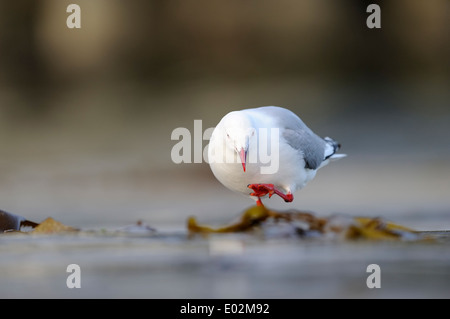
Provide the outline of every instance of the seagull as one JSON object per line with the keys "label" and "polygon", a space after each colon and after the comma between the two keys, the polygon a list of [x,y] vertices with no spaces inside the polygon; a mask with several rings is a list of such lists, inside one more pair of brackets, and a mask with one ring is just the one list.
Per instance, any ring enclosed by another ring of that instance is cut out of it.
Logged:
{"label": "seagull", "polygon": [[224,116],[213,130],[208,147],[208,161],[213,174],[223,185],[231,190],[253,198],[258,206],[263,206],[261,198],[275,194],[279,196],[286,202],[293,202],[293,193],[301,189],[314,178],[318,169],[326,165],[332,160],[343,158],[347,154],[337,154],[341,144],[328,137],[321,138],[305,125],[303,121],[293,112],[285,108],[274,106],[265,106],[261,107],[245,109],[228,113]]}

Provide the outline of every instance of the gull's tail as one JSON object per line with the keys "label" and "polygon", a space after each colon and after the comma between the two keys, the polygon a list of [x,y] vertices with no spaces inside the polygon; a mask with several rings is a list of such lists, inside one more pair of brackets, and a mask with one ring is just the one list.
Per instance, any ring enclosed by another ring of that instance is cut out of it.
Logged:
{"label": "gull's tail", "polygon": [[345,154],[337,154],[336,152],[340,149],[341,145],[336,141],[328,137],[325,137],[324,140],[326,143],[326,147],[324,156],[325,156],[324,160],[330,159],[331,160],[336,160],[348,156]]}

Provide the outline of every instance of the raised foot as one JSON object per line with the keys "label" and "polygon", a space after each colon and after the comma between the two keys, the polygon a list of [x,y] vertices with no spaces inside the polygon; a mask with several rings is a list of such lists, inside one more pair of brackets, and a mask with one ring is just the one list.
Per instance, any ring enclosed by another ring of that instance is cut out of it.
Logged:
{"label": "raised foot", "polygon": [[249,184],[247,187],[253,190],[253,193],[249,194],[252,196],[256,196],[261,197],[267,195],[269,195],[269,199],[275,192],[275,188],[273,184]]}
{"label": "raised foot", "polygon": [[264,195],[269,195],[269,199],[273,194],[276,194],[285,200],[285,202],[292,202],[293,200],[293,195],[290,193],[285,194],[276,188],[275,188],[273,184],[249,184],[247,187],[253,190],[253,193],[249,194],[252,196],[256,196],[258,197],[258,201],[260,202],[259,197],[266,196]]}

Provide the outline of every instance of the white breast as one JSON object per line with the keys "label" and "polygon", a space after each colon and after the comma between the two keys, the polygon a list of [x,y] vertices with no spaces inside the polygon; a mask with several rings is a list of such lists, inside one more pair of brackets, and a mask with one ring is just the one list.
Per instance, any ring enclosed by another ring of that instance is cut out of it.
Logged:
{"label": "white breast", "polygon": [[[304,168],[305,164],[301,154],[300,154],[280,138],[278,160],[277,164],[278,168],[273,174],[263,174],[261,168],[276,164],[272,163],[262,163],[259,161],[248,161],[244,172],[238,156],[236,152],[225,145],[225,140],[217,130],[221,129],[216,127],[211,138],[208,152],[211,169],[214,175],[223,185],[232,190],[249,196],[252,191],[246,185],[263,183],[272,184],[287,193],[292,193],[306,185],[310,180],[314,178],[316,171]],[[214,158],[215,154],[222,154],[221,158]],[[253,149],[258,146],[254,143],[249,146]],[[234,160],[231,164],[226,160],[231,158]],[[225,150],[221,153],[217,150]]]}

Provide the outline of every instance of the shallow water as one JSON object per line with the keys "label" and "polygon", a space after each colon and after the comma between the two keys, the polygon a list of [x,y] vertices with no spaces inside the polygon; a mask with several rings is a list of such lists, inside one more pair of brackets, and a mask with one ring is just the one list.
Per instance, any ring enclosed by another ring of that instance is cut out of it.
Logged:
{"label": "shallow water", "polygon": [[[74,235],[1,235],[0,240],[0,252],[2,256],[0,264],[0,297],[5,298],[264,298],[449,298],[450,294],[447,285],[449,281],[450,254],[447,233],[443,242],[431,243],[387,242],[334,242],[293,238],[264,239],[248,234],[230,234],[205,238],[187,239],[185,231],[168,230],[164,232],[150,235],[128,235],[105,232],[84,232]],[[369,275],[366,268],[372,263],[380,266],[381,288],[368,288],[366,281]],[[80,288],[67,288],[66,281],[70,273],[66,272],[67,266],[74,263],[80,266]],[[221,244],[229,249],[217,249]]]}
{"label": "shallow water", "polygon": [[[171,147],[176,143],[169,138],[175,127],[189,127],[197,117],[204,119],[204,128],[213,126],[219,118],[234,105],[254,100],[255,92],[281,92],[292,105],[298,105],[300,83],[281,83],[277,86],[272,81],[250,87],[249,92],[236,86],[224,87],[201,86],[194,94],[191,86],[166,97],[143,96],[139,101],[159,108],[137,118],[125,117],[115,103],[126,105],[123,96],[95,90],[95,98],[78,91],[55,102],[55,115],[45,123],[2,123],[0,138],[3,150],[0,160],[0,208],[38,223],[49,217],[84,231],[79,235],[0,235],[0,298],[142,297],[147,298],[298,298],[302,297],[351,298],[434,298],[449,297],[450,262],[449,243],[324,242],[319,240],[302,240],[296,237],[263,239],[239,234],[190,239],[186,235],[186,220],[193,214],[201,224],[221,225],[229,223],[254,203],[249,199],[231,192],[215,180],[207,164],[174,164],[170,158]],[[447,142],[448,117],[419,113],[381,113],[341,114],[338,106],[332,111],[305,107],[303,119],[318,133],[338,139],[349,156],[322,169],[307,187],[295,194],[293,204],[274,197],[263,201],[268,207],[280,210],[294,209],[314,212],[318,217],[340,212],[352,216],[380,217],[420,231],[450,230],[450,190],[449,149],[442,146]],[[156,233],[136,235],[111,233],[112,230],[134,224],[139,220],[156,229]],[[68,289],[66,283],[68,265],[74,263],[81,267],[81,289]],[[369,289],[366,284],[368,265],[374,263],[381,267],[381,289]],[[343,88],[319,93],[325,106]],[[223,95],[222,107],[209,108]],[[180,114],[180,106],[187,101],[192,101]],[[356,106],[367,98],[360,94],[361,101],[353,101]],[[210,99],[204,97],[204,91],[210,92]],[[302,90],[302,101],[309,92]]]}

